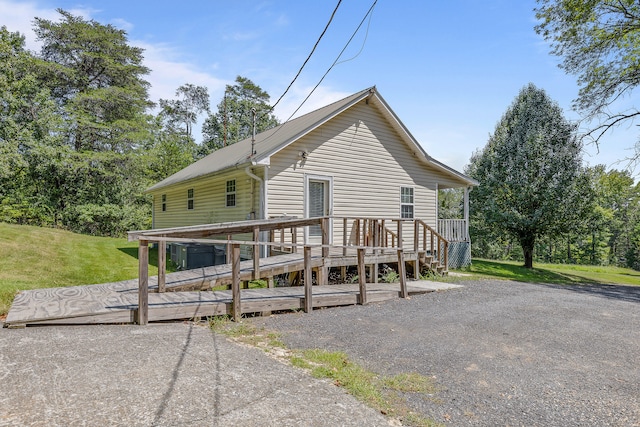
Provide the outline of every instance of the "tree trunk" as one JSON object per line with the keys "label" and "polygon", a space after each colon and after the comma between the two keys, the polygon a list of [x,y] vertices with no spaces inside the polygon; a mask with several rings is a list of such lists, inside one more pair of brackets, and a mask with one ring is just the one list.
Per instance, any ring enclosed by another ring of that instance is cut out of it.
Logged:
{"label": "tree trunk", "polygon": [[524,235],[520,237],[520,243],[523,251],[524,257],[524,268],[533,268],[533,257],[535,241],[535,235]]}

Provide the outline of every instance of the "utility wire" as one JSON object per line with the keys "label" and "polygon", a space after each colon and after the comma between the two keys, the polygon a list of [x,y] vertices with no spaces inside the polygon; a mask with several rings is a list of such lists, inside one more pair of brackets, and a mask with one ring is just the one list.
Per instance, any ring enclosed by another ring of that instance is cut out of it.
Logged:
{"label": "utility wire", "polygon": [[[296,109],[283,124],[283,125],[287,123],[299,110],[306,102],[314,92],[319,86],[328,74],[338,62],[340,58],[358,32],[364,22],[367,18],[372,12],[377,3],[377,0],[374,1],[356,29],[335,60],[307,96]],[[341,62],[345,62],[353,59],[361,53],[359,51],[358,54],[352,58]],[[368,27],[367,32],[368,34]]]}
{"label": "utility wire", "polygon": [[321,34],[312,49],[308,56],[302,65],[293,79],[284,92],[273,105],[270,109],[271,112],[278,104],[286,94],[292,86],[297,79],[315,51],[319,43],[323,37],[330,25],[342,1],[343,0],[339,0],[329,20]]}

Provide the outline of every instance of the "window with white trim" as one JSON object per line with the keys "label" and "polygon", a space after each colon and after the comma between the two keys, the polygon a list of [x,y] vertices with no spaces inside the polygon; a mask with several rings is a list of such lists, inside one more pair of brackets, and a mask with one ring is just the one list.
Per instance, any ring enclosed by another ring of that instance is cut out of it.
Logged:
{"label": "window with white trim", "polygon": [[162,212],[165,212],[167,210],[167,206],[166,202],[167,198],[166,199],[166,194],[162,194],[161,198],[162,202],[161,207],[162,205]]}
{"label": "window with white trim", "polygon": [[401,187],[400,202],[400,213],[401,218],[405,218],[410,219],[414,218],[414,187]]}
{"label": "window with white trim", "polygon": [[188,189],[187,200],[187,209],[189,210],[193,210],[194,208],[194,190],[192,189]]}
{"label": "window with white trim", "polygon": [[226,183],[226,207],[235,207],[236,205],[236,181],[235,179],[233,180],[228,180]]}

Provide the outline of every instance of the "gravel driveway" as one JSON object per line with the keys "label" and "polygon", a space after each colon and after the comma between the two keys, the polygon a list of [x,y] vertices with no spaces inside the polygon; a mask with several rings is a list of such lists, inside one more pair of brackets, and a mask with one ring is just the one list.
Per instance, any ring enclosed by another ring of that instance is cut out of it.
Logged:
{"label": "gravel driveway", "polygon": [[434,377],[439,389],[435,400],[413,395],[408,398],[412,409],[450,426],[640,426],[640,287],[622,286],[562,286],[527,284],[502,281],[466,282],[464,288],[439,292],[373,305],[318,310],[310,314],[287,314],[255,319],[256,323],[281,332],[286,343],[293,348],[320,348],[343,351],[368,368],[382,374],[394,374],[413,371]]}

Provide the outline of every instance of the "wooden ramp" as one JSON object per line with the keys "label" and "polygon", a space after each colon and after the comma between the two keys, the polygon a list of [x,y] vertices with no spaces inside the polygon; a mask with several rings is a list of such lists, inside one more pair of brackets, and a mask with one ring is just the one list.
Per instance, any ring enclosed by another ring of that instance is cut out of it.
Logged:
{"label": "wooden ramp", "polygon": [[[92,285],[22,291],[17,295],[5,321],[5,327],[22,327],[28,325],[63,324],[80,324],[133,323],[138,305],[136,280],[120,282]],[[232,291],[224,291],[198,291],[153,293],[149,293],[149,321],[156,321],[193,318],[227,314],[231,314]],[[242,313],[299,309],[304,306],[304,287],[299,286],[256,289],[242,289],[241,294]],[[343,284],[341,285],[313,286],[313,308],[358,304],[358,284]],[[378,302],[399,297],[399,284],[366,284],[368,302]],[[406,283],[410,295],[454,288],[461,285],[423,281],[410,281]]]}

